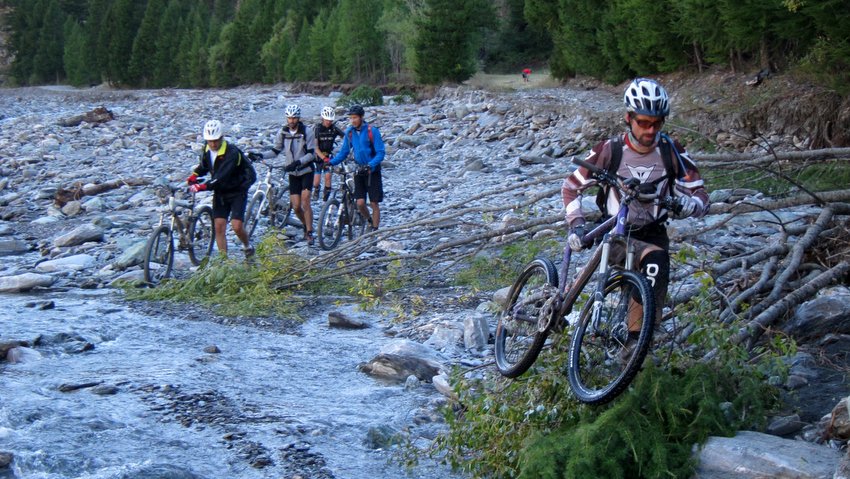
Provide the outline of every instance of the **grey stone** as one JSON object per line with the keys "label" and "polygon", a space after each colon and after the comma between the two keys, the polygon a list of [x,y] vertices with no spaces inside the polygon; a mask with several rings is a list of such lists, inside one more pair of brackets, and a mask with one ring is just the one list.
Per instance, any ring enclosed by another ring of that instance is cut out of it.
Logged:
{"label": "grey stone", "polygon": [[350,329],[364,329],[370,327],[369,323],[363,320],[351,317],[341,312],[335,311],[328,313],[328,325],[333,328]]}
{"label": "grey stone", "polygon": [[2,239],[0,242],[0,256],[13,255],[21,254],[29,251],[31,249],[26,242],[16,239]]}
{"label": "grey stone", "polygon": [[84,224],[67,233],[60,236],[54,239],[54,246],[61,247],[76,246],[91,241],[102,242],[104,239],[104,231],[101,227],[91,224]]}
{"label": "grey stone", "polygon": [[52,285],[55,280],[52,276],[42,274],[30,273],[25,273],[20,275],[0,277],[0,292],[19,292],[28,291],[37,287],[46,287]]}
{"label": "grey stone", "polygon": [[699,462],[694,479],[705,479],[734,478],[741,479],[771,478],[776,479],[819,479],[832,477],[841,456],[839,452],[827,447],[750,431],[739,431],[733,438],[710,437],[704,446],[696,452]]}
{"label": "grey stone", "polygon": [[79,271],[91,268],[95,266],[96,261],[93,256],[86,254],[80,254],[46,261],[41,263],[36,266],[36,270],[43,273],[59,272],[64,271]]}

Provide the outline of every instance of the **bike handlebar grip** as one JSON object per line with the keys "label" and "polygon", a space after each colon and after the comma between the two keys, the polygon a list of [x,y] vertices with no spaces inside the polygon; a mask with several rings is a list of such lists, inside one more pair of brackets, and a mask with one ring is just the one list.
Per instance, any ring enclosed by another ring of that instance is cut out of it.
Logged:
{"label": "bike handlebar grip", "polygon": [[191,208],[191,203],[185,200],[175,200],[175,205],[186,208]]}
{"label": "bike handlebar grip", "polygon": [[584,167],[593,173],[598,174],[602,172],[603,170],[596,166],[586,161],[582,160],[578,158],[573,158],[572,161],[575,164]]}

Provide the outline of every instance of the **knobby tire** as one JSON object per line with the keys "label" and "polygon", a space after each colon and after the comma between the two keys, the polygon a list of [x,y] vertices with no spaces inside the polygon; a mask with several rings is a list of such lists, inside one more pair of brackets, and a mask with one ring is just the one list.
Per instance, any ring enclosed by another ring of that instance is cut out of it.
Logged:
{"label": "knobby tire", "polygon": [[[645,277],[635,272],[615,269],[610,272],[605,284],[601,301],[596,301],[593,291],[583,307],[571,339],[569,355],[568,376],[572,391],[580,402],[595,405],[604,404],[614,399],[627,388],[641,368],[650,346],[654,324],[655,300],[651,285]],[[640,315],[642,322],[637,342],[629,354],[623,353],[628,336],[628,310],[637,308],[635,315]],[[592,312],[597,303],[601,306],[599,326],[594,330],[592,323]]]}
{"label": "knobby tire", "polygon": [[249,239],[252,237],[259,222],[259,221],[264,200],[266,199],[266,195],[261,191],[257,191],[252,197],[245,214],[244,219],[244,226],[248,235]]}
{"label": "knobby tire", "polygon": [[171,229],[167,226],[162,225],[156,228],[148,240],[145,248],[143,270],[145,282],[150,285],[155,285],[169,277],[172,269],[174,254],[174,243]]}
{"label": "knobby tire", "polygon": [[343,216],[340,210],[340,202],[335,199],[328,199],[323,205],[319,217],[317,228],[317,233],[320,247],[325,250],[331,250],[337,246],[342,236],[343,226]]}
{"label": "knobby tire", "polygon": [[495,338],[495,357],[498,370],[505,377],[516,378],[528,370],[536,360],[545,343],[551,328],[547,327],[541,330],[539,326],[542,312],[548,300],[557,294],[558,274],[553,262],[544,258],[537,258],[525,267],[512,287],[498,321]]}
{"label": "knobby tire", "polygon": [[205,206],[200,208],[194,216],[190,225],[188,233],[189,237],[188,252],[191,262],[196,266],[200,265],[202,261],[211,255],[214,244],[214,224],[212,213],[212,207]]}

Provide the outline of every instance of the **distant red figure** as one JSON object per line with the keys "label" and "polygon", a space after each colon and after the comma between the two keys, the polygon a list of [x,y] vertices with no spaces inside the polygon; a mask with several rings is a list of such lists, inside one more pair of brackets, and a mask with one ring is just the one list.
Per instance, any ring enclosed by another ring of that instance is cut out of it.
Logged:
{"label": "distant red figure", "polygon": [[522,70],[522,76],[524,81],[527,82],[529,81],[530,73],[531,75],[532,71],[530,68],[524,68],[526,69]]}

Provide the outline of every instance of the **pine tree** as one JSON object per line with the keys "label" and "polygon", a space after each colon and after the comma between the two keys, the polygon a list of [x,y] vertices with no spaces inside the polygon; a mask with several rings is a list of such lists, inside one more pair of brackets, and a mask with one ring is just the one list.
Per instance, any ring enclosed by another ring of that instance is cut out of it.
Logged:
{"label": "pine tree", "polygon": [[320,81],[324,81],[329,78],[333,67],[333,45],[334,35],[328,21],[326,11],[322,10],[316,17],[309,31],[309,57],[313,67],[313,78]]}
{"label": "pine tree", "polygon": [[44,14],[43,22],[39,34],[36,54],[33,60],[32,83],[50,82],[57,82],[64,78],[64,37],[65,16],[60,7],[58,0],[48,0]]}
{"label": "pine tree", "polygon": [[282,82],[286,80],[285,65],[289,55],[296,45],[296,33],[295,20],[294,16],[290,16],[280,20],[274,29],[274,33],[270,39],[264,44],[261,50],[261,57],[265,71],[264,76],[264,81],[272,83]]}
{"label": "pine tree", "polygon": [[128,70],[129,80],[134,84],[144,87],[149,86],[154,75],[156,44],[159,34],[159,25],[166,8],[166,0],[148,0],[144,15],[134,40]]}
{"label": "pine tree", "polygon": [[358,82],[380,80],[383,73],[382,68],[385,60],[384,45],[380,30],[374,28],[380,18],[382,7],[381,3],[371,0],[341,0],[339,8],[339,28],[334,56],[340,80]]}
{"label": "pine tree", "polygon": [[294,48],[289,52],[284,69],[286,79],[289,81],[306,81],[311,79],[313,74],[313,69],[311,60],[309,54],[309,24],[305,18],[302,23]]}
{"label": "pine tree", "polygon": [[417,63],[415,71],[419,80],[424,83],[433,84],[444,81],[461,82],[472,76],[477,70],[477,53],[480,40],[480,30],[493,24],[495,17],[490,4],[480,0],[426,0],[427,9],[422,20],[417,23],[417,38],[415,44]]}
{"label": "pine tree", "polygon": [[10,46],[14,54],[11,70],[14,77],[20,84],[28,84],[33,72],[33,62],[38,50],[38,43],[42,22],[42,14],[46,3],[42,0],[31,1],[25,0],[16,0],[9,22],[12,32]]}
{"label": "pine tree", "polygon": [[105,45],[106,49],[105,54],[104,75],[108,81],[123,84],[129,84],[133,81],[129,73],[129,63],[132,52],[134,39],[146,5],[144,2],[139,3],[132,0],[115,0],[110,6],[102,21],[99,38],[99,42]]}
{"label": "pine tree", "polygon": [[65,32],[65,38],[63,62],[68,82],[72,85],[77,86],[83,86],[89,83],[91,76],[89,72],[89,66],[86,61],[86,37],[82,26],[70,16],[66,21]]}
{"label": "pine tree", "polygon": [[185,14],[180,0],[170,0],[167,7],[160,20],[158,27],[158,32],[155,44],[155,59],[153,71],[154,85],[159,87],[168,86],[174,86],[178,84],[179,78],[177,58],[180,39],[178,33],[183,31],[183,22],[182,18]]}

